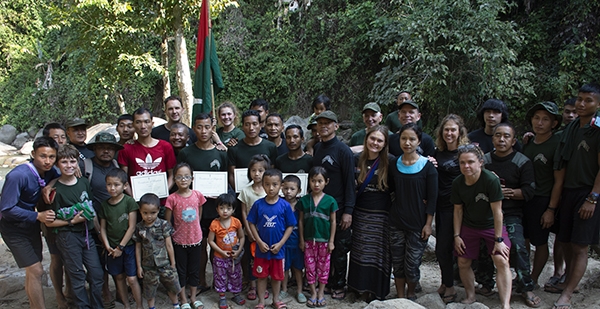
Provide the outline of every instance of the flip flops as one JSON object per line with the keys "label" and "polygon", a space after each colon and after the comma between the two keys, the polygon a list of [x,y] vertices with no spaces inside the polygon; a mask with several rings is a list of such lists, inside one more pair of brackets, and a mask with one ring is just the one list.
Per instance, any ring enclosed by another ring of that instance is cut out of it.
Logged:
{"label": "flip flops", "polygon": [[454,294],[443,296],[443,293],[441,296],[444,303],[447,304],[455,302],[457,298],[458,294],[456,293]]}
{"label": "flip flops", "polygon": [[232,301],[241,306],[241,305],[245,304],[245,299],[244,299],[238,294],[236,294],[233,298],[232,296]]}
{"label": "flip flops", "polygon": [[278,301],[280,302],[273,303],[272,306],[277,309],[282,309],[287,308],[286,304],[282,301]]}
{"label": "flip flops", "polygon": [[201,301],[197,300],[192,304],[192,307],[195,309],[202,309],[204,308],[204,304]]}
{"label": "flip flops", "polygon": [[308,300],[306,304],[308,305],[306,306],[310,308],[314,308],[316,307],[318,303],[316,299],[308,298]]}
{"label": "flip flops", "polygon": [[247,298],[250,300],[255,300],[257,298],[256,291],[257,290],[256,287],[251,287],[248,292],[247,294]]}
{"label": "flip flops", "polygon": [[[534,308],[536,308],[540,307],[542,303],[541,300],[537,295],[533,294],[533,297],[529,297],[527,293],[526,292],[522,294],[522,296],[524,299],[527,306]],[[537,299],[537,304],[536,302]]]}
{"label": "flip flops", "polygon": [[346,295],[346,289],[344,288],[343,290],[338,292],[339,291],[332,290],[332,298],[337,300],[341,300],[345,299]]}
{"label": "flip flops", "polygon": [[325,298],[322,299],[317,301],[317,302],[316,306],[319,307],[326,307],[327,305],[326,300],[325,302]]}

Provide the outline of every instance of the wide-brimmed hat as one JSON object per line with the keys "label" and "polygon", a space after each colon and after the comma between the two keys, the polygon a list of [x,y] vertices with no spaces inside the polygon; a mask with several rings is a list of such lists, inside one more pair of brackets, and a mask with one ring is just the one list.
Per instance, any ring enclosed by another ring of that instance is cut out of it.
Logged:
{"label": "wide-brimmed hat", "polygon": [[526,115],[526,120],[528,124],[531,124],[531,120],[536,111],[541,110],[547,111],[549,113],[555,116],[555,118],[558,122],[558,124],[555,128],[559,127],[562,121],[562,115],[559,111],[558,107],[554,102],[546,101],[544,102],[538,103],[529,109]]}
{"label": "wide-brimmed hat", "polygon": [[109,144],[113,145],[118,149],[116,150],[121,150],[125,148],[117,142],[115,136],[109,133],[105,132],[100,132],[94,137],[90,143],[86,144],[86,147],[91,150],[93,150],[94,145],[101,144]]}

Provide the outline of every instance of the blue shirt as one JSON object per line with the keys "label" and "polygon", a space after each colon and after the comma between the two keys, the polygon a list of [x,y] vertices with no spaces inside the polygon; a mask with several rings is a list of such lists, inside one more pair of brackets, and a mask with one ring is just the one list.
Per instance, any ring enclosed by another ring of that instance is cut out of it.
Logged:
{"label": "blue shirt", "polygon": [[[247,217],[247,221],[256,225],[261,240],[266,243],[269,247],[281,241],[287,227],[297,225],[296,219],[289,203],[280,197],[275,204],[270,204],[266,202],[265,198],[261,198],[254,203]],[[264,253],[257,247],[255,253],[255,257],[266,259],[285,259],[285,246],[282,247],[276,255],[269,251]]]}
{"label": "blue shirt", "polygon": [[286,242],[286,246],[288,246],[291,248],[295,247],[298,248],[299,246],[299,236],[298,234],[299,230],[298,226],[299,220],[299,210],[296,208],[293,212],[295,218],[297,223],[295,224],[291,234]]}
{"label": "blue shirt", "polygon": [[[8,173],[6,177],[0,201],[0,212],[3,220],[15,223],[24,222],[31,223],[35,223],[37,219],[37,212],[35,208],[41,196],[41,187],[38,181],[38,177],[25,163],[18,166]],[[57,170],[53,168],[49,171],[45,172],[42,178],[47,184],[53,179],[58,177]]]}

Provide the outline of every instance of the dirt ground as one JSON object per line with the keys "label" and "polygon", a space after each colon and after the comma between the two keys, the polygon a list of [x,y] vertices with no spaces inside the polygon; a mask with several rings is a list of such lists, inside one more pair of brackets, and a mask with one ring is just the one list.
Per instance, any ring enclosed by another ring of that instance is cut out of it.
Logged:
{"label": "dirt ground", "polygon": [[[10,252],[6,250],[6,245],[0,240],[0,308],[29,308],[28,301],[23,287],[24,281],[24,270],[18,269]],[[600,261],[590,258],[588,262],[588,267],[580,286],[581,292],[573,297],[573,308],[600,308]],[[421,283],[423,290],[418,296],[435,293],[440,284],[440,272],[436,261],[425,261],[421,267]],[[333,300],[330,296],[326,295],[327,308],[364,308],[368,303],[356,300],[355,294],[349,293],[344,301]],[[44,292],[47,308],[58,308],[49,276],[44,276]],[[206,309],[218,309],[218,294],[214,291],[209,291],[199,295],[199,299],[204,303]],[[547,293],[541,289],[534,291],[542,300],[542,308],[550,308],[559,295]],[[159,289],[155,308],[172,308],[165,292]],[[488,298],[478,294],[478,301],[491,308],[495,308],[499,306],[497,294]],[[513,293],[511,304],[514,309],[528,308],[520,295]],[[299,304],[292,296],[283,300],[290,309],[306,308],[305,304]],[[542,283],[546,282],[549,278],[553,269],[551,260],[539,279]],[[257,300],[248,302],[243,306],[238,306],[230,303],[230,308],[235,309],[240,308],[252,308],[257,304]],[[46,248],[44,255],[44,270],[48,269],[50,258]],[[465,297],[464,289],[458,287],[459,300]],[[387,298],[396,298],[395,288],[392,280],[392,292]],[[212,272],[209,264],[207,278],[211,282]],[[111,288],[114,297],[115,289],[111,279]],[[123,308],[122,304],[116,302],[116,308]],[[272,295],[265,303],[272,304]],[[147,303],[144,303],[144,308],[147,308]]]}

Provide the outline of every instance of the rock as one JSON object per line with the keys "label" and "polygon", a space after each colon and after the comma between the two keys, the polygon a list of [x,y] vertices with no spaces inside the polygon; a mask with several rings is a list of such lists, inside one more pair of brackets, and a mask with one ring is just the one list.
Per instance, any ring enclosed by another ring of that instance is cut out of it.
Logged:
{"label": "rock", "polygon": [[95,137],[95,135],[108,129],[111,127],[116,127],[116,125],[108,123],[99,123],[87,129],[86,143],[87,143]]}
{"label": "rock", "polygon": [[307,127],[309,123],[308,121],[310,117],[308,117],[305,119],[304,119],[299,116],[295,115],[288,118],[288,120],[284,123],[284,127],[288,127],[290,125],[295,124],[301,126],[306,136],[308,132],[307,131]]}
{"label": "rock", "polygon": [[489,309],[489,307],[481,303],[477,302],[471,304],[453,303],[448,304],[446,308],[449,309]]}
{"label": "rock", "polygon": [[446,308],[446,306],[440,296],[436,293],[430,293],[432,294],[427,294],[418,298],[416,301],[419,304],[429,309],[442,309]]}
{"label": "rock", "polygon": [[14,140],[17,134],[17,129],[11,125],[5,125],[0,128],[0,142],[6,144],[11,144]]}
{"label": "rock", "polygon": [[26,154],[28,155],[21,155],[11,156],[2,162],[2,167],[13,168],[23,163],[26,163],[30,158],[30,154]]}
{"label": "rock", "polygon": [[348,120],[344,120],[339,123],[340,130],[351,130],[354,124],[352,121]]}
{"label": "rock", "polygon": [[17,148],[18,149],[22,148],[23,145],[27,142],[31,140],[31,138],[27,132],[23,132],[23,133],[18,134],[14,140],[11,145]]}
{"label": "rock", "polygon": [[30,154],[33,150],[33,141],[29,141],[23,145],[19,151],[22,155],[26,155]]}
{"label": "rock", "polygon": [[43,129],[41,129],[35,134],[34,139],[34,140],[38,138],[43,136]]}
{"label": "rock", "polygon": [[424,259],[427,260],[432,261],[436,259],[435,251],[436,245],[436,237],[434,237],[433,235],[429,237],[427,246],[426,247],[424,253]]}
{"label": "rock", "polygon": [[6,277],[1,279],[0,282],[0,298],[3,298],[10,294],[20,291],[22,291],[25,284],[25,276],[9,276],[11,277]]}
{"label": "rock", "polygon": [[28,131],[28,135],[32,138],[36,138],[35,137],[38,131],[36,127],[32,126]]}
{"label": "rock", "polygon": [[339,130],[338,130],[336,135],[339,140],[346,144],[349,144],[352,134],[353,133],[351,129],[347,129],[343,130],[341,129]]}
{"label": "rock", "polygon": [[0,156],[10,155],[15,152],[16,152],[17,148],[13,147],[15,146],[8,145],[2,142],[0,142]]}
{"label": "rock", "polygon": [[364,307],[364,309],[386,309],[390,308],[397,309],[395,308],[412,309],[427,309],[419,304],[404,298],[400,299],[393,299],[382,301],[376,300],[371,302],[368,306]]}

